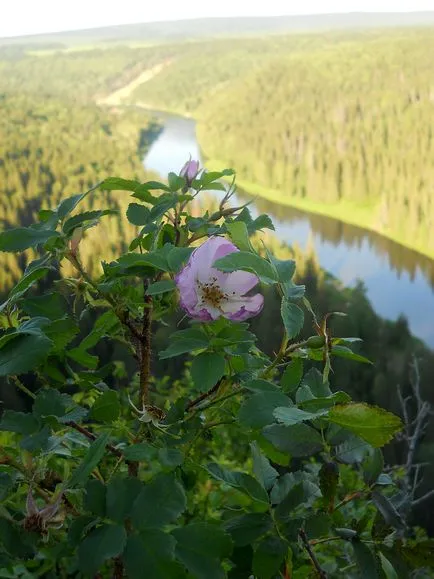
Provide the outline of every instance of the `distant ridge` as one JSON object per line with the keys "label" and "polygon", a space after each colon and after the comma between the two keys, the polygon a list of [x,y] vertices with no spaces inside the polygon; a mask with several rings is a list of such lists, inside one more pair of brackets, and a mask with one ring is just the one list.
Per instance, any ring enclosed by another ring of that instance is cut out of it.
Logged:
{"label": "distant ridge", "polygon": [[356,13],[281,16],[275,17],[204,18],[178,21],[156,22],[123,25],[16,37],[0,38],[0,45],[18,45],[54,44],[73,45],[98,43],[129,42],[143,40],[158,42],[220,36],[234,36],[325,30],[382,28],[427,26],[434,25],[434,10],[424,12],[396,13]]}

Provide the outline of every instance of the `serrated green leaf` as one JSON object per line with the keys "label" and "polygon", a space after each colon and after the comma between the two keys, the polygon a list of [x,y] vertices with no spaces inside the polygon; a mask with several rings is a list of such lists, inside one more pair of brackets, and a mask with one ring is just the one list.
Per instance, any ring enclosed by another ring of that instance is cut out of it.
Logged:
{"label": "serrated green leaf", "polygon": [[361,403],[352,403],[354,404],[340,405],[331,408],[329,414],[329,420],[349,430],[370,444],[375,447],[380,447],[390,442],[394,435],[401,430],[402,426],[401,420],[396,416],[389,412],[380,408]]}
{"label": "serrated green leaf", "polygon": [[91,417],[95,420],[106,423],[110,423],[116,420],[119,416],[121,408],[117,392],[113,390],[107,390],[100,395],[96,400],[91,410]]}
{"label": "serrated green leaf", "polygon": [[81,348],[77,347],[72,349],[67,352],[67,356],[76,362],[85,367],[93,370],[97,368],[99,359],[98,360],[98,356],[92,355],[87,352]]}
{"label": "serrated green leaf", "polygon": [[206,469],[214,478],[242,491],[254,500],[259,502],[268,504],[268,496],[265,490],[256,479],[245,473],[236,471],[230,471],[215,463],[211,463],[207,465]]}
{"label": "serrated green leaf", "polygon": [[57,215],[60,220],[62,220],[73,211],[82,200],[87,196],[89,192],[79,194],[63,199],[60,203],[57,208]]}
{"label": "serrated green leaf", "polygon": [[126,460],[135,461],[146,461],[150,460],[155,456],[157,451],[154,447],[147,443],[138,443],[126,447],[123,451],[124,456]]}
{"label": "serrated green leaf", "polygon": [[303,327],[304,321],[304,313],[300,307],[284,298],[283,297],[281,304],[281,315],[282,319],[287,335],[289,339],[295,338],[300,332]]}
{"label": "serrated green leaf", "polygon": [[133,525],[138,529],[163,527],[167,524],[174,522],[186,508],[186,496],[183,488],[172,474],[158,474],[144,487],[135,501],[131,517]]}
{"label": "serrated green leaf", "polygon": [[29,435],[39,430],[40,426],[40,422],[33,414],[18,412],[11,410],[5,410],[1,418],[0,425],[0,430],[18,433],[25,435]]}
{"label": "serrated green leaf", "polygon": [[216,353],[205,352],[194,357],[191,367],[191,374],[196,388],[201,392],[205,392],[217,384],[218,381],[223,377],[225,370],[225,359],[222,354]]}
{"label": "serrated green leaf", "polygon": [[171,291],[175,289],[177,284],[172,280],[162,280],[149,285],[145,294],[150,296],[157,295]]}
{"label": "serrated green leaf", "polygon": [[253,472],[256,478],[267,491],[271,489],[279,475],[279,474],[271,465],[268,459],[261,452],[257,443],[253,441],[250,445],[252,453],[253,465]]}
{"label": "serrated green leaf", "polygon": [[266,392],[260,392],[253,395],[246,399],[239,411],[238,416],[241,424],[253,428],[261,428],[266,425],[271,424],[275,422],[273,413],[276,407],[287,406],[293,405],[291,401],[283,392],[276,392],[268,391]]}
{"label": "serrated green leaf", "polygon": [[278,407],[273,411],[273,415],[277,421],[287,426],[291,426],[309,420],[313,420],[325,415],[329,412],[326,410],[320,410],[317,412],[307,412],[294,406],[292,407]]}
{"label": "serrated green leaf", "polygon": [[157,529],[144,531],[139,535],[133,535],[129,537],[127,543],[123,557],[128,577],[131,579],[143,579],[145,575],[147,579],[176,579],[184,577],[184,573],[180,574],[176,563],[174,562],[175,540],[172,536]]}
{"label": "serrated green leaf", "polygon": [[243,251],[253,252],[253,249],[249,239],[249,236],[246,224],[242,221],[234,221],[225,223],[226,228],[232,241],[237,248]]}
{"label": "serrated green leaf", "polygon": [[127,538],[125,528],[119,525],[104,524],[92,530],[81,543],[78,550],[78,562],[80,570],[86,574],[93,575],[101,568],[105,561],[114,557],[122,553],[126,543]]}
{"label": "serrated green leaf", "polygon": [[53,230],[47,230],[27,228],[14,228],[0,233],[0,251],[9,252],[23,251],[29,248],[33,248],[45,243],[49,240],[55,237],[60,237],[59,233]]}
{"label": "serrated green leaf", "polygon": [[270,513],[248,513],[230,519],[224,523],[224,530],[230,534],[235,545],[238,547],[249,545],[268,532],[273,526],[273,522],[269,514]]}
{"label": "serrated green leaf", "polygon": [[138,479],[134,477],[121,478],[116,476],[109,481],[105,497],[105,509],[108,518],[116,522],[122,523],[126,519],[130,517],[134,503],[145,485]]}
{"label": "serrated green leaf", "polygon": [[384,461],[382,452],[380,448],[375,448],[366,456],[362,464],[363,473],[363,477],[366,484],[370,486],[376,482],[382,471],[384,466]]}
{"label": "serrated green leaf", "polygon": [[148,223],[150,216],[150,211],[146,206],[135,203],[131,203],[128,207],[126,214],[128,221],[134,225],[138,226],[142,226]]}
{"label": "serrated green leaf", "polygon": [[222,258],[216,260],[216,262],[212,266],[224,272],[231,272],[239,270],[249,271],[257,275],[260,280],[267,284],[277,282],[277,273],[273,266],[266,260],[256,254],[245,251],[240,251],[238,252],[231,253]]}
{"label": "serrated green leaf", "polygon": [[254,576],[260,579],[270,579],[274,578],[281,568],[287,555],[289,546],[287,542],[279,537],[274,536],[270,536],[261,540],[254,551],[252,569]]}
{"label": "serrated green leaf", "polygon": [[105,517],[106,511],[106,486],[101,481],[96,479],[92,479],[87,482],[85,490],[84,501],[84,508],[95,515],[101,517]]}
{"label": "serrated green leaf", "polygon": [[372,365],[372,362],[367,358],[359,354],[355,353],[349,348],[345,346],[341,345],[333,345],[331,349],[331,354],[340,357],[348,359],[355,361]]}
{"label": "serrated green leaf", "polygon": [[280,382],[282,389],[285,393],[291,393],[295,392],[299,385],[303,375],[303,360],[300,358],[294,358],[288,365],[285,369]]}
{"label": "serrated green leaf", "polygon": [[176,558],[182,562],[192,576],[198,579],[224,579],[225,575],[222,566],[222,560],[230,555],[232,548],[232,542],[229,535],[217,526],[206,523],[193,523],[181,528],[173,529],[172,534],[176,540],[176,549],[175,547]]}
{"label": "serrated green leaf", "polygon": [[277,424],[266,426],[263,430],[264,436],[277,447],[280,451],[288,453],[293,457],[300,457],[312,455],[322,449],[323,443],[320,434],[311,427],[303,423],[292,426],[277,425]]}
{"label": "serrated green leaf", "polygon": [[41,332],[29,335],[22,333],[16,332],[4,345],[0,346],[0,376],[14,375],[19,375],[34,369],[45,360],[52,346],[52,341],[43,334]]}
{"label": "serrated green leaf", "polygon": [[29,296],[21,302],[21,308],[28,314],[33,317],[42,316],[52,320],[56,320],[61,318],[65,315],[67,303],[60,293],[55,292],[29,298]]}
{"label": "serrated green leaf", "polygon": [[117,215],[119,211],[112,209],[108,209],[104,210],[98,210],[88,211],[75,215],[64,222],[63,227],[63,232],[67,235],[69,235],[78,227],[84,226],[85,228],[90,224],[88,223],[96,224],[101,217],[109,215]]}

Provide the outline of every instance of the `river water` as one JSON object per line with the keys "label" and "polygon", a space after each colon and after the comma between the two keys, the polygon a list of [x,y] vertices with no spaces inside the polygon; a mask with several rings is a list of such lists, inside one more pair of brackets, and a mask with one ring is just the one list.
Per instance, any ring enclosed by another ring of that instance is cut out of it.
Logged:
{"label": "river water", "polygon": [[[263,201],[257,199],[255,207],[251,206],[252,213],[265,212],[272,216],[278,237],[290,245],[296,243],[303,248],[313,246],[321,266],[338,278],[347,286],[353,286],[361,279],[366,289],[367,295],[377,313],[385,318],[396,320],[400,314],[404,314],[414,335],[422,339],[434,348],[434,261],[372,232],[326,217]],[[170,115],[160,114],[164,129],[153,143],[144,159],[145,167],[164,176],[170,171],[178,171],[189,157],[201,160],[200,150],[196,137],[194,120]]]}

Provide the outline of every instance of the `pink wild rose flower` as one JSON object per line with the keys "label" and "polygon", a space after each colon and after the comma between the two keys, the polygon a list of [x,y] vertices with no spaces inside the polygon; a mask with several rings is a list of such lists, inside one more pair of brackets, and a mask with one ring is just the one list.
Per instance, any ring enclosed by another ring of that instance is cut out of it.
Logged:
{"label": "pink wild rose flower", "polygon": [[203,321],[215,320],[221,316],[234,321],[242,321],[259,314],[263,307],[264,299],[260,293],[250,296],[244,295],[257,285],[260,279],[254,274],[240,270],[229,273],[222,272],[211,266],[219,259],[231,253],[239,251],[237,247],[223,237],[213,236],[193,251],[186,266],[176,275],[175,279],[180,295],[180,305],[192,318]]}

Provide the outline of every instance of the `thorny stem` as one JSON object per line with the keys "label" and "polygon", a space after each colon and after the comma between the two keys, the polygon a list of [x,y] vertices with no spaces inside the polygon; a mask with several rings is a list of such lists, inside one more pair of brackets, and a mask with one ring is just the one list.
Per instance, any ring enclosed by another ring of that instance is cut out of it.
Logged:
{"label": "thorny stem", "polygon": [[302,529],[299,530],[299,535],[303,543],[303,545],[307,552],[312,562],[312,563],[316,570],[320,579],[327,579],[327,574],[322,568],[312,548],[305,531]]}
{"label": "thorny stem", "polygon": [[187,403],[186,408],[187,411],[191,410],[194,407],[203,401],[207,399],[217,392],[224,378],[221,378],[211,389],[204,393],[203,393],[196,398]]}
{"label": "thorny stem", "polygon": [[147,285],[148,285],[145,279],[143,284],[144,290],[144,308],[139,350],[140,356],[140,395],[141,405],[144,410],[149,401],[149,387],[150,373],[151,351],[151,334],[152,312],[152,297],[147,295],[146,296]]}

